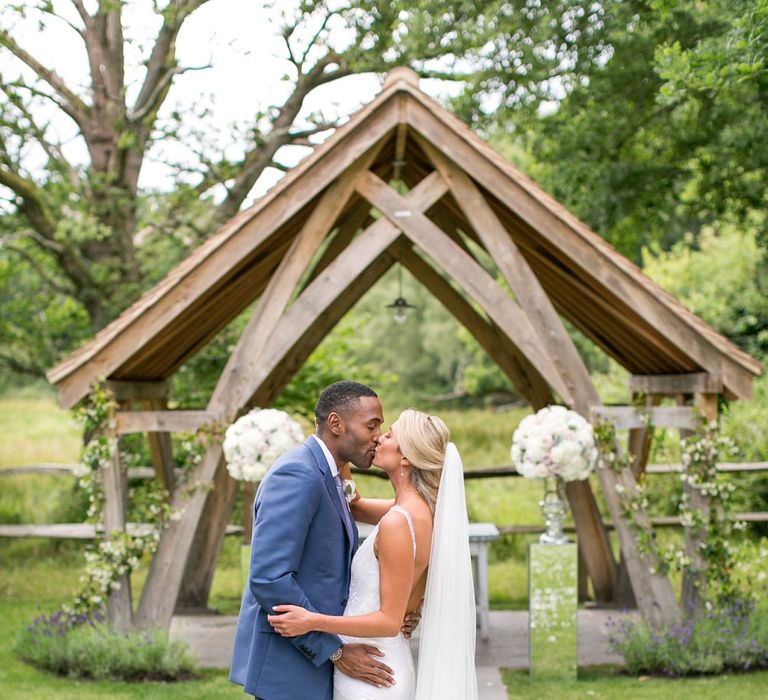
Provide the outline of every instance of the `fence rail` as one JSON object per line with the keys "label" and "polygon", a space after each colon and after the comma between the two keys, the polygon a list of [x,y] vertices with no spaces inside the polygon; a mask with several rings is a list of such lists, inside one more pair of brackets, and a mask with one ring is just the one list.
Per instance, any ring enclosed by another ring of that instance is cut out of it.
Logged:
{"label": "fence rail", "polygon": [[[41,463],[0,468],[0,477],[30,474],[51,474],[72,475],[78,465],[53,463]],[[505,477],[517,477],[521,476],[512,465],[499,465],[490,467],[471,468],[465,471],[465,479],[475,479]],[[723,473],[768,471],[768,461],[761,462],[735,462],[721,463],[717,465],[717,470]],[[682,465],[677,462],[667,464],[648,464],[645,473],[652,474],[678,473],[682,471]],[[134,467],[127,470],[128,478],[143,479],[154,478],[156,474],[152,467]],[[352,473],[386,479],[386,473],[382,471],[361,470],[353,467]],[[183,470],[175,469],[177,476],[183,474]]]}
{"label": "fence rail", "polygon": [[[37,537],[55,539],[95,539],[103,534],[103,530],[95,525],[84,523],[61,523],[57,524],[14,524],[0,525],[0,537],[11,538]],[[39,474],[62,475],[73,475],[77,465],[54,463],[33,464],[0,468],[0,477]],[[465,479],[476,479],[521,476],[511,464],[465,470]],[[731,473],[768,471],[768,462],[721,463],[717,465],[718,471]],[[546,531],[542,525],[497,525],[500,534],[538,534]],[[661,474],[678,473],[682,471],[682,464],[649,464],[646,469],[647,474]],[[749,523],[759,523],[768,522],[768,512],[745,512],[734,515],[737,520]],[[151,467],[134,467],[127,470],[128,478],[148,479],[155,477],[155,470]],[[679,516],[659,516],[651,518],[652,525],[659,527],[675,527],[681,525]],[[353,469],[352,473],[386,479],[386,472]],[[138,532],[149,526],[139,523],[128,523],[128,532]],[[242,534],[242,526],[228,525],[226,535]],[[613,529],[613,523],[606,522],[607,529]],[[183,470],[176,469],[177,476],[182,474]],[[571,526],[564,529],[571,532],[575,529]]]}

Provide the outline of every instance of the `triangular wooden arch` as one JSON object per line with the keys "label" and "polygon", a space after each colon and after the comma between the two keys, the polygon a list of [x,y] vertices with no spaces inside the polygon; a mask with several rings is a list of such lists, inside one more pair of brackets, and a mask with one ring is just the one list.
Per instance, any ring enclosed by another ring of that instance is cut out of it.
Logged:
{"label": "triangular wooden arch", "polygon": [[[587,417],[601,404],[584,365],[560,320],[561,314],[636,375],[677,375],[701,371],[717,377],[730,397],[748,397],[760,365],[689,312],[422,92],[410,71],[400,69],[391,73],[383,92],[254,207],[236,217],[96,337],[48,373],[66,407],[84,397],[92,383],[104,377],[130,387],[134,399],[166,379],[234,317],[256,300],[252,316],[205,411],[121,411],[117,416],[118,432],[145,431],[156,437],[216,420],[231,421],[249,406],[271,403],[332,326],[398,258],[472,333],[535,408],[551,402],[553,393]],[[167,625],[178,603],[205,602],[234,497],[234,486],[224,470],[220,443],[213,443],[191,479],[218,485],[214,497],[201,490],[184,501],[182,519],[164,531],[140,601],[138,619],[146,625]],[[600,471],[601,488],[615,524],[637,603],[649,617],[674,616],[675,598],[666,578],[653,574],[619,514],[616,486],[633,487],[634,475]],[[610,599],[616,591],[617,566],[588,483],[569,484],[569,495],[585,561],[598,599]],[[457,228],[491,256],[515,296],[507,294],[473,257]],[[393,179],[408,186],[407,196],[387,183]],[[311,266],[323,241],[329,241],[322,256]]]}

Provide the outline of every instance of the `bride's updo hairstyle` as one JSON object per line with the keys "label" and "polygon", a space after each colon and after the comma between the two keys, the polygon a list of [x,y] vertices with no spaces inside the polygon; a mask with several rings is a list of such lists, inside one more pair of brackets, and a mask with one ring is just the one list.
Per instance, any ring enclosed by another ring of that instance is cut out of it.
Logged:
{"label": "bride's updo hairstyle", "polygon": [[427,503],[434,514],[446,450],[450,437],[450,433],[445,423],[438,417],[413,409],[407,409],[401,413],[399,417],[392,425],[392,429],[402,454],[412,464],[411,479],[414,486]]}

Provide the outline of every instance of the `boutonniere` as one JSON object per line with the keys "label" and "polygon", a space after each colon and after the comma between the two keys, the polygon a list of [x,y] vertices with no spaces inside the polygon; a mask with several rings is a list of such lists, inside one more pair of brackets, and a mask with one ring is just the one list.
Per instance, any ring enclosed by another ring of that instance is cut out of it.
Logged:
{"label": "boutonniere", "polygon": [[357,492],[355,480],[347,479],[343,479],[342,483],[343,491],[346,500],[349,505],[354,500]]}

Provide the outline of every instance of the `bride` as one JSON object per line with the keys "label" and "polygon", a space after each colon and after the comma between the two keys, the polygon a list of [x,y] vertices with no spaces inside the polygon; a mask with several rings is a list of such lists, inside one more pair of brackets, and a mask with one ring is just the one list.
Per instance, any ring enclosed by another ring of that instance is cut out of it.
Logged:
{"label": "bride", "polygon": [[[436,698],[477,699],[477,687],[474,662],[475,644],[475,610],[468,540],[468,528],[461,459],[443,420],[409,408],[403,412],[388,432],[380,437],[373,463],[387,472],[395,492],[395,501],[360,498],[357,493],[350,506],[356,520],[377,525],[353,558],[349,600],[343,616],[322,615],[291,605],[273,606],[278,614],[269,616],[269,622],[281,636],[292,637],[315,631],[339,634],[347,642],[363,642],[377,646],[386,655],[382,660],[394,670],[395,685],[377,687],[335,671],[334,700],[432,700]],[[424,605],[420,636],[418,674],[415,674],[409,643],[400,631],[406,611],[416,609],[423,597]]]}

